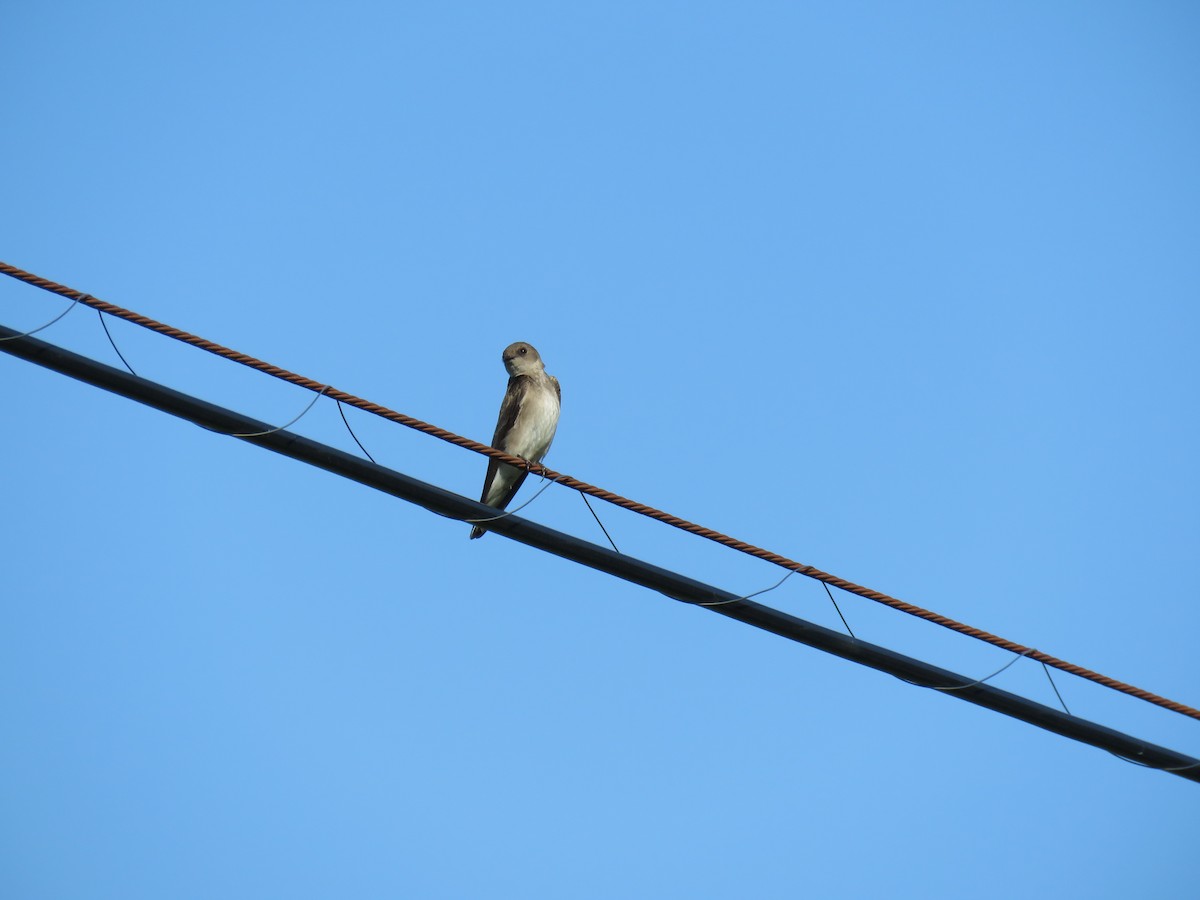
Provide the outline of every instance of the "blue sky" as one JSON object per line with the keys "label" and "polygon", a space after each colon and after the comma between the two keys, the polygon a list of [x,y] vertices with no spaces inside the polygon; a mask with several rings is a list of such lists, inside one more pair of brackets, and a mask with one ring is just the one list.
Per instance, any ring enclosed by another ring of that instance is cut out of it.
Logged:
{"label": "blue sky", "polygon": [[[0,36],[4,189],[0,259],[482,441],[490,438],[505,379],[499,351],[515,339],[534,343],[564,387],[551,467],[1185,703],[1200,703],[1196,464],[1200,261],[1200,14],[1187,3],[641,4],[65,4],[8,9]],[[1197,786],[695,609],[496,537],[468,543],[467,527],[0,354],[6,390],[0,651],[0,893],[14,897],[1010,897],[1016,885],[1087,897],[1194,897]],[[292,419],[311,395],[117,321],[112,335],[140,374],[274,423]],[[598,510],[622,551],[744,594],[775,583],[780,570],[602,504]],[[859,637],[982,678],[1009,656],[855,597],[839,600]],[[484,459],[355,412],[356,433],[381,464],[476,497]],[[1075,713],[1192,754],[1200,753],[1200,724],[1063,675],[1056,682]],[[604,540],[574,492],[552,487],[522,514],[594,541]],[[0,323],[35,328],[64,308],[60,299],[0,278]],[[79,309],[39,336],[116,364],[94,312]],[[795,577],[762,600],[830,627],[840,625],[819,584]],[[295,430],[353,450],[333,404],[321,400]],[[1052,704],[1041,667],[1020,661],[995,683]]]}

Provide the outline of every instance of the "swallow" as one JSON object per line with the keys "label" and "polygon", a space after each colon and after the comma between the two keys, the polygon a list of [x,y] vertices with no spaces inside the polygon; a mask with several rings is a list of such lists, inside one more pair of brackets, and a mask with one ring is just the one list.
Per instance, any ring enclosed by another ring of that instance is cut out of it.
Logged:
{"label": "swallow", "polygon": [[[516,342],[505,348],[501,358],[510,377],[500,410],[492,446],[508,454],[539,464],[552,444],[560,414],[561,392],[558,380],[545,372],[544,364],[537,350],[526,342]],[[490,458],[480,502],[502,511],[515,495],[528,475],[527,471]],[[471,540],[481,537],[487,529],[475,524],[470,535]]]}

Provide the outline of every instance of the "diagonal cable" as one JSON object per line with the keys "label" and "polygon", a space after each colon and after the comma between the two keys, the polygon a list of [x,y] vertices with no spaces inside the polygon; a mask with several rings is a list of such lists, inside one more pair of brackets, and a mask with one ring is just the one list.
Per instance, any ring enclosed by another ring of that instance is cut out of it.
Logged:
{"label": "diagonal cable", "polygon": [[[1200,782],[1200,760],[1056,709],[985,683],[988,679],[974,680],[912,657],[854,638],[674,572],[516,516],[498,519],[489,529],[510,539],[622,579],[723,616],[920,685],[940,684],[956,688],[944,696],[960,699],[1195,782]],[[417,505],[430,512],[461,521],[494,511],[483,504],[291,432],[274,430],[262,422],[104,364],[0,325],[0,336],[17,338],[0,344],[0,351],[128,398],[220,434],[245,435],[238,439],[308,464]]]}
{"label": "diagonal cable", "polygon": [[1038,661],[1050,666],[1200,721],[1200,710],[958,621],[722,533],[537,464],[507,454],[492,447],[274,365],[26,271],[0,261],[0,273],[47,291],[74,299],[89,306],[293,384],[326,394],[334,399],[447,442],[552,479],[568,487],[696,535],[948,629]]}

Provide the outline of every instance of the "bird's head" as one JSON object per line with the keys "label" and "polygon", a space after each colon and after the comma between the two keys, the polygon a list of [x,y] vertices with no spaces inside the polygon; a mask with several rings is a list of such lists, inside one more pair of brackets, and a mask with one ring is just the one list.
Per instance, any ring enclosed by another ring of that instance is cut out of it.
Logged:
{"label": "bird's head", "polygon": [[545,368],[538,351],[534,347],[525,342],[517,342],[508,346],[503,352],[502,358],[506,369],[510,376],[526,375],[533,374]]}

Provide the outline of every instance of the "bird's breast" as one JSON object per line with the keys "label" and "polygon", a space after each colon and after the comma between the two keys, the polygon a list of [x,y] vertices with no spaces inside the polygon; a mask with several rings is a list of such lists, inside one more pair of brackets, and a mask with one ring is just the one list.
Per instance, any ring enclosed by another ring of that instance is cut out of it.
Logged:
{"label": "bird's breast", "polygon": [[540,388],[527,393],[505,448],[509,453],[533,461],[540,461],[548,450],[555,433],[560,411],[559,400],[552,388]]}

